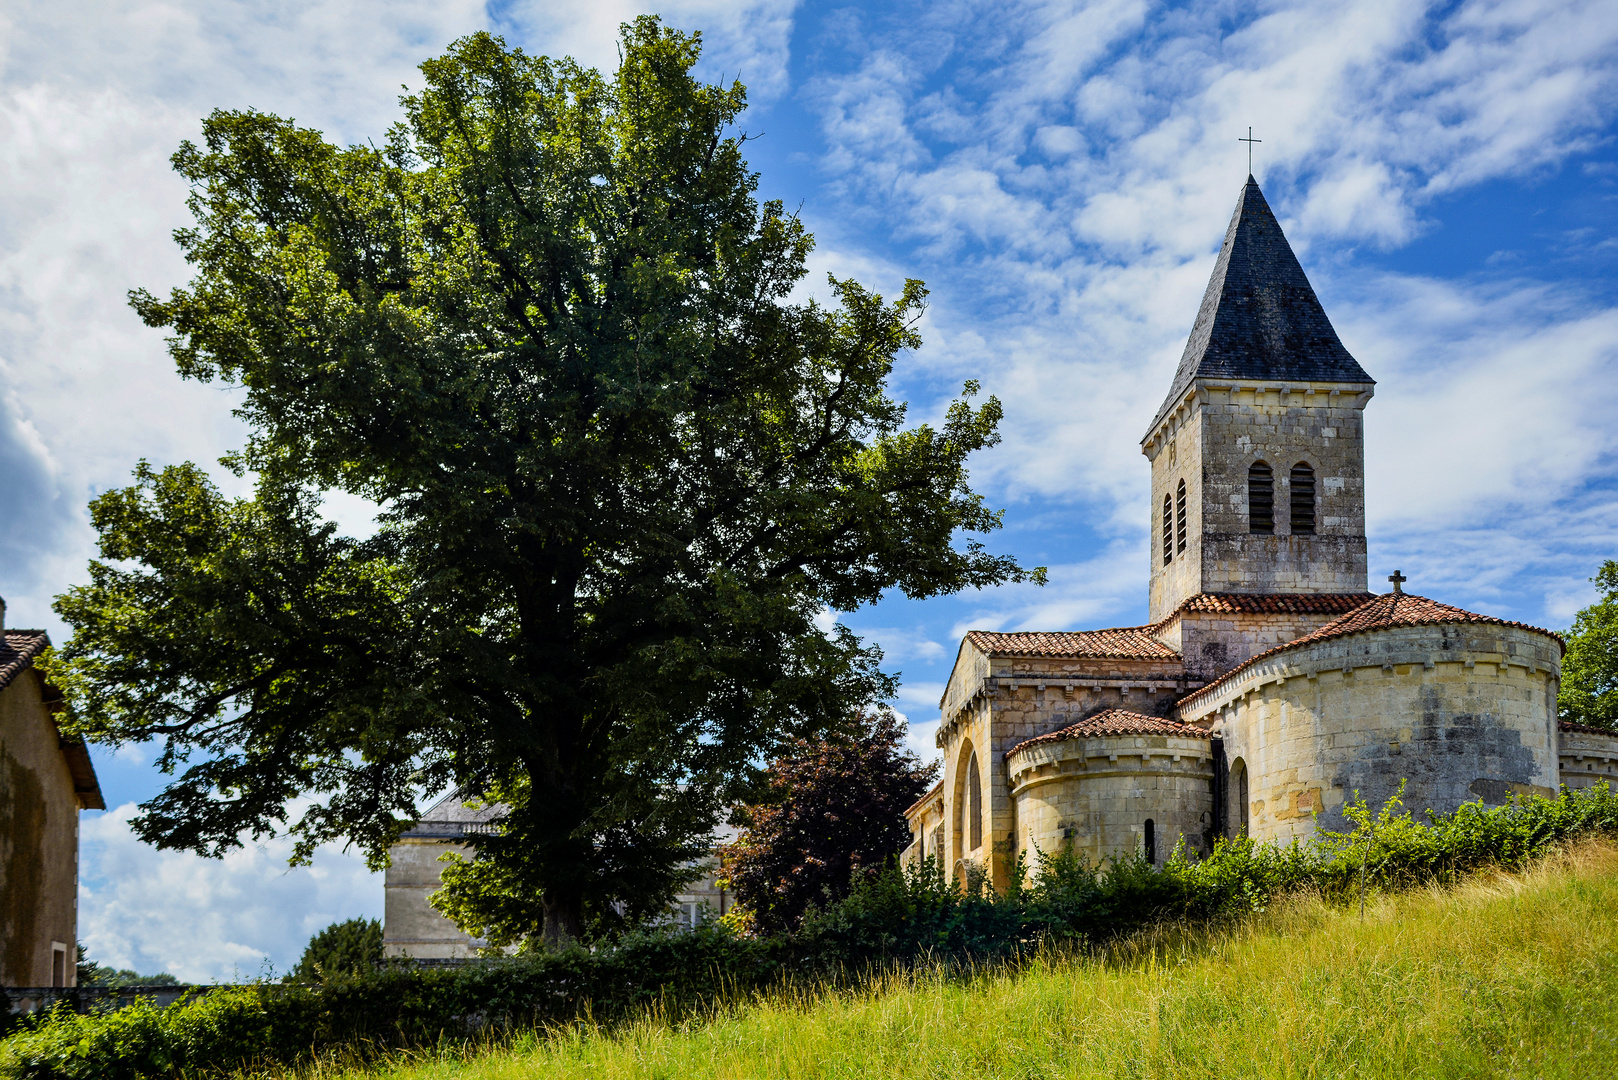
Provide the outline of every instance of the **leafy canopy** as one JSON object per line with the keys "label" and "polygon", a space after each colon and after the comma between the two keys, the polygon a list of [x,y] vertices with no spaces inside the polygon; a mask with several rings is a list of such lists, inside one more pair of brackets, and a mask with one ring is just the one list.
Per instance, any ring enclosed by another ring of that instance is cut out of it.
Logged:
{"label": "leafy canopy", "polygon": [[[1000,525],[967,483],[967,456],[997,442],[998,401],[956,400],[939,425],[909,427],[885,387],[897,352],[915,348],[925,289],[912,280],[891,303],[850,281],[831,280],[835,305],[790,302],[812,240],[778,201],[759,204],[734,126],[745,91],[692,78],[701,42],[646,17],[622,28],[621,64],[614,78],[472,35],[421,66],[426,81],[382,146],[339,147],[292,121],[252,111],[215,112],[172,161],[189,183],[195,226],[175,234],[196,276],[164,299],[136,290],[131,302],[148,325],[165,328],[181,375],[241,386],[248,443],[224,463],[256,485],[253,498],[227,498],[196,465],[138,466],[134,484],[91,503],[102,557],[56,607],[75,632],[59,663],[79,731],[105,742],[159,738],[173,780],[133,822],[146,841],[213,855],[290,824],[302,859],[320,842],[347,838],[379,865],[422,794],[455,786],[506,807],[497,833],[474,838],[477,859],[450,869],[440,901],[468,930],[501,943],[540,933],[552,941],[657,912],[686,879],[719,814],[782,744],[840,726],[893,689],[874,648],[814,622],[823,610],[851,610],[895,588],[914,598],[1042,576],[970,539]],[[321,517],[321,493],[337,488],[383,507],[374,536],[347,538]]]}
{"label": "leafy canopy", "polygon": [[1562,680],[1558,698],[1560,719],[1618,733],[1618,561],[1606,560],[1592,580],[1603,593],[1600,601],[1578,612],[1567,636],[1567,648],[1561,667]]}
{"label": "leafy canopy", "polygon": [[382,963],[384,951],[383,927],[379,920],[359,917],[331,924],[312,936],[303,954],[288,976],[291,981],[313,983],[341,977],[366,974]]}

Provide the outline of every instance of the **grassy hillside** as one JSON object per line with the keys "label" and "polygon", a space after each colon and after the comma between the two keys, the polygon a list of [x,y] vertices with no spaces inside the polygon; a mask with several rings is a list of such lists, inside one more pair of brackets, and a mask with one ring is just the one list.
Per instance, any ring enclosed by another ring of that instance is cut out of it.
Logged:
{"label": "grassy hillside", "polygon": [[1363,918],[1313,901],[1291,901],[1224,935],[1141,940],[1102,958],[1055,961],[966,983],[926,979],[893,980],[862,992],[797,1001],[763,1001],[678,1030],[651,1021],[610,1036],[583,1031],[527,1038],[475,1058],[417,1059],[380,1074],[403,1080],[515,1080],[519,1078],[1003,1077],[1543,1077],[1608,1075],[1618,1060],[1618,847],[1589,844],[1524,875],[1484,875],[1454,890],[1413,891],[1375,900]]}

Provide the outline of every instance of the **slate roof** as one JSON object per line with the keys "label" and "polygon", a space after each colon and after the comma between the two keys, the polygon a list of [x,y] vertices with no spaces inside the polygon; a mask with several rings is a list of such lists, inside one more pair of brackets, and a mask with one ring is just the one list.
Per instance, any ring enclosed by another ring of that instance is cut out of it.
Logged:
{"label": "slate roof", "polygon": [[1391,593],[1380,595],[1351,612],[1301,637],[1258,654],[1183,698],[1181,704],[1206,695],[1240,676],[1244,671],[1265,660],[1295,647],[1363,632],[1405,626],[1456,624],[1489,624],[1515,627],[1546,634],[1566,646],[1559,634],[1523,623],[1475,613],[1413,594]]}
{"label": "slate roof", "polygon": [[1211,736],[1208,731],[1169,719],[1120,709],[1109,709],[1095,714],[1067,727],[1023,741],[1007,751],[1007,757],[1032,746],[1086,737],[1146,735],[1191,737],[1207,739]]}
{"label": "slate roof", "polygon": [[29,668],[35,659],[49,644],[48,634],[42,630],[6,629],[0,637],[0,690],[4,689],[23,671]]}
{"label": "slate roof", "polygon": [[1179,662],[1180,653],[1151,636],[1151,627],[1131,627],[1089,631],[1004,633],[970,630],[965,636],[976,648],[990,656],[1022,656],[1138,660]]}
{"label": "slate roof", "polygon": [[1254,178],[1249,176],[1232,218],[1170,392],[1147,432],[1147,438],[1197,378],[1253,379],[1276,382],[1303,381],[1374,384],[1372,380],[1343,346]]}

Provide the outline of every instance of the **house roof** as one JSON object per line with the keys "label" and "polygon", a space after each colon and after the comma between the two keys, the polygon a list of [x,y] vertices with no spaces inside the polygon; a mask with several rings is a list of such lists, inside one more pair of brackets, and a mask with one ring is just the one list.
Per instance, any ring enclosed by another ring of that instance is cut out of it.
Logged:
{"label": "house roof", "polygon": [[6,688],[22,672],[32,666],[34,660],[50,643],[47,633],[43,630],[7,629],[0,636],[0,690]]}
{"label": "house roof", "polygon": [[1375,383],[1343,346],[1254,178],[1249,175],[1232,218],[1170,392],[1147,432],[1147,439],[1198,377],[1370,384]]}
{"label": "house roof", "polygon": [[1152,637],[1150,627],[1131,627],[1087,631],[1002,633],[986,631],[969,631],[965,636],[976,648],[990,656],[1022,656],[1160,661],[1178,661],[1182,658],[1177,651]]}
{"label": "house roof", "polygon": [[1023,741],[1007,751],[1007,756],[1037,745],[1087,737],[1147,735],[1210,738],[1208,731],[1165,718],[1118,709],[1109,709],[1097,713],[1067,727]]}
{"label": "house roof", "polygon": [[1159,626],[1186,612],[1269,614],[1346,614],[1375,599],[1375,594],[1366,593],[1312,594],[1260,594],[1202,593],[1191,596],[1180,604]]}
{"label": "house roof", "polygon": [[1561,731],[1580,734],[1588,734],[1618,738],[1618,731],[1599,728],[1567,721],[1559,721],[1558,726]]}
{"label": "house roof", "polygon": [[1181,704],[1205,696],[1237,678],[1248,669],[1267,659],[1296,647],[1368,631],[1407,626],[1455,624],[1488,624],[1510,626],[1546,634],[1566,646],[1559,634],[1531,625],[1472,612],[1413,594],[1391,593],[1378,596],[1345,615],[1301,637],[1258,654],[1183,698]]}
{"label": "house roof", "polygon": [[[50,644],[47,631],[35,629],[6,629],[0,635],[0,691],[9,687],[19,675],[33,667],[35,660]],[[62,736],[58,729],[59,747],[69,771],[80,808],[104,810],[105,804],[88,750],[81,736]],[[54,689],[46,685],[46,708],[53,712],[60,706],[59,698],[53,699]],[[4,602],[0,601],[0,613]]]}

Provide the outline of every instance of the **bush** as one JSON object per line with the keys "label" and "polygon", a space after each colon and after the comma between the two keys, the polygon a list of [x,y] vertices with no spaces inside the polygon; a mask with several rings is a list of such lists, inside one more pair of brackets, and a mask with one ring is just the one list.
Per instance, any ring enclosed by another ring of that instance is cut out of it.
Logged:
{"label": "bush", "polygon": [[130,1080],[228,1071],[262,1061],[295,1062],[311,1053],[364,1043],[381,1048],[463,1039],[478,1032],[565,1022],[587,1015],[605,1022],[655,1011],[671,1018],[789,980],[842,983],[890,965],[1008,962],[1048,946],[1085,946],[1170,919],[1210,920],[1262,909],[1281,893],[1310,887],[1333,902],[1351,902],[1361,891],[1451,881],[1487,866],[1519,868],[1571,838],[1618,835],[1618,794],[1598,786],[1552,799],[1526,798],[1492,810],[1475,803],[1418,823],[1394,799],[1375,813],[1358,800],[1347,811],[1356,828],[1281,847],[1243,839],[1221,842],[1201,861],[1178,849],[1161,868],[1139,860],[1098,868],[1067,852],[1041,854],[1002,896],[980,886],[956,890],[932,862],[857,882],[844,900],[807,913],[797,934],[769,938],[740,936],[723,927],[626,935],[609,948],[567,950],[443,971],[390,966],[357,976],[332,978],[318,987],[270,984],[224,988],[162,1010],[144,1002],[116,1011],[79,1016],[61,1007],[0,1044],[0,1077]]}

